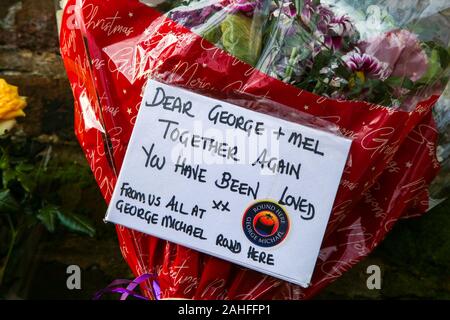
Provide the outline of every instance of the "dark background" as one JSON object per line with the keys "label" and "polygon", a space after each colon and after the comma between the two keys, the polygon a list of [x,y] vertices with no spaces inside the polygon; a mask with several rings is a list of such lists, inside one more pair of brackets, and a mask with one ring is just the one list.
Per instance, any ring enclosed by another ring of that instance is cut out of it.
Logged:
{"label": "dark background", "polygon": [[[0,0],[0,77],[20,88],[20,94],[28,98],[27,117],[19,120],[19,134],[40,143],[50,150],[50,162],[64,172],[76,172],[77,184],[59,185],[55,192],[66,207],[84,215],[95,225],[96,233],[95,237],[69,232],[59,226],[54,233],[48,233],[43,227],[33,229],[27,242],[17,247],[17,255],[21,254],[21,261],[10,273],[8,288],[0,288],[8,298],[59,299],[91,299],[94,293],[108,285],[112,280],[120,278],[131,279],[132,275],[120,254],[113,225],[105,225],[102,221],[106,208],[73,133],[73,122],[72,95],[58,51],[58,40],[52,0]],[[399,222],[385,241],[366,259],[321,293],[317,298],[364,299],[394,299],[405,298],[450,299],[450,205],[448,201],[420,218]],[[82,290],[69,291],[66,287],[66,267],[74,263],[82,268]],[[368,290],[366,286],[366,268],[373,264],[381,266],[383,281],[381,290]]]}

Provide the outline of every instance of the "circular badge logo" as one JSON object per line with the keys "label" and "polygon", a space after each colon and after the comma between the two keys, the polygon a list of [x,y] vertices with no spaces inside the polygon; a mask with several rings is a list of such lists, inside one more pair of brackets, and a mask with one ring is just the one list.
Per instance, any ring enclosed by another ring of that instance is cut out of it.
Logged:
{"label": "circular badge logo", "polygon": [[283,207],[272,201],[265,200],[263,201],[259,201],[253,204],[248,208],[246,210],[243,217],[243,230],[248,239],[254,244],[263,247],[273,247],[281,243],[287,236],[289,229],[289,219],[287,214]]}

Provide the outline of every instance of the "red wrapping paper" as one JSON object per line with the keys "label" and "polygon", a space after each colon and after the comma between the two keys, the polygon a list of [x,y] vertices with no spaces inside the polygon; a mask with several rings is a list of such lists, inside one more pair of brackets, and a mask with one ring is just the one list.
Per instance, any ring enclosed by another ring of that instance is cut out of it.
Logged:
{"label": "red wrapping paper", "polygon": [[[147,273],[157,275],[163,298],[210,299],[301,299],[310,298],[370,253],[385,237],[399,219],[422,214],[428,207],[428,187],[440,168],[435,155],[437,135],[431,110],[438,97],[424,101],[408,112],[362,102],[337,101],[303,91],[264,74],[215,47],[197,35],[136,0],[83,1],[69,0],[63,18],[61,33],[61,51],[75,98],[75,132],[106,202],[110,200],[142,98],[141,93],[148,77],[222,100],[237,101],[230,98],[238,96],[243,101],[268,100],[292,108],[292,112],[305,113],[337,125],[342,134],[354,140],[315,269],[311,286],[306,289],[157,238],[119,226],[116,227],[121,251],[136,277]],[[146,296],[153,298],[150,290],[145,290]]]}

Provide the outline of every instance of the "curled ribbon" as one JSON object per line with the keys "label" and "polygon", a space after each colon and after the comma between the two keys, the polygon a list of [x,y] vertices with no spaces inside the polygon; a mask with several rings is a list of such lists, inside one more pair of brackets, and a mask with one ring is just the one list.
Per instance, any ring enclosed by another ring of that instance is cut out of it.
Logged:
{"label": "curled ribbon", "polygon": [[115,280],[109,285],[105,288],[99,291],[94,295],[93,300],[99,300],[106,294],[117,293],[121,294],[120,300],[126,300],[130,296],[140,300],[151,300],[135,291],[137,287],[147,281],[151,281],[152,285],[152,290],[153,296],[156,300],[160,300],[161,296],[161,293],[159,285],[154,275],[150,274],[143,274],[135,279],[131,281],[132,280],[125,280],[121,279]]}

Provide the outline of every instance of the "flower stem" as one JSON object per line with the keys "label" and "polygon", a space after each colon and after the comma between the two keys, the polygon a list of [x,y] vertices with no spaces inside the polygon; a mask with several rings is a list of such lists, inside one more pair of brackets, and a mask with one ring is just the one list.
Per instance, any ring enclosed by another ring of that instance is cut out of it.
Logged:
{"label": "flower stem", "polygon": [[0,288],[2,285],[4,280],[4,276],[14,247],[16,242],[17,234],[17,232],[9,215],[6,215],[7,218],[11,233],[11,239],[9,245],[8,251],[4,261],[3,265],[0,269]]}
{"label": "flower stem", "polygon": [[293,68],[298,52],[298,50],[295,46],[292,50],[290,58],[288,64],[285,74],[285,81],[288,82],[290,78],[291,79],[293,72]]}

